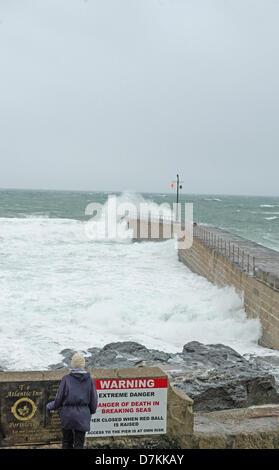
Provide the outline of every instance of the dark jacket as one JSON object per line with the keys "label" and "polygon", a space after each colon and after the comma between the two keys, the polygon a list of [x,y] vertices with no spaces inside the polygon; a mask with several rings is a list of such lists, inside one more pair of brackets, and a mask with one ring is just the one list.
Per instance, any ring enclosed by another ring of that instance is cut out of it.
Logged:
{"label": "dark jacket", "polygon": [[74,429],[87,432],[90,430],[90,425],[91,415],[96,412],[98,402],[98,398],[95,383],[89,372],[72,371],[62,378],[55,400],[47,404],[47,408],[50,410],[61,408],[60,414],[62,429]]}

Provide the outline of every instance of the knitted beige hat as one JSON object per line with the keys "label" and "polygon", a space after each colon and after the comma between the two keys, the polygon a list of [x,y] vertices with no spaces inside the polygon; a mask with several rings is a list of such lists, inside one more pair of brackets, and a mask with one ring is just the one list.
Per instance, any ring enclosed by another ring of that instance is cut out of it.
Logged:
{"label": "knitted beige hat", "polygon": [[72,368],[84,368],[85,364],[85,360],[82,354],[80,353],[75,353],[72,358],[71,363]]}

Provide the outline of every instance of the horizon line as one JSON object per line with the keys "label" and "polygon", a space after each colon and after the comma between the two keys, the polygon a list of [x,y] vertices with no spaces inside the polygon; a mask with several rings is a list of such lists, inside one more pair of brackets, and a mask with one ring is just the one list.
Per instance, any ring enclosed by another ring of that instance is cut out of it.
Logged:
{"label": "horizon line", "polygon": [[[131,189],[115,190],[111,190],[105,189],[101,190],[85,189],[66,189],[34,188],[30,188],[8,187],[0,187],[0,191],[38,191],[49,192],[82,192],[86,193],[90,192],[95,193],[123,193],[128,192],[142,194],[162,194],[176,196],[176,192],[170,192],[156,191],[158,192],[150,191],[140,191]],[[245,194],[237,193],[239,194],[223,193],[211,193],[193,192],[185,193],[180,191],[180,195],[188,196],[187,195],[199,196],[197,195],[206,196],[220,196],[243,197],[268,197],[275,198],[279,197],[279,195],[255,194]]]}

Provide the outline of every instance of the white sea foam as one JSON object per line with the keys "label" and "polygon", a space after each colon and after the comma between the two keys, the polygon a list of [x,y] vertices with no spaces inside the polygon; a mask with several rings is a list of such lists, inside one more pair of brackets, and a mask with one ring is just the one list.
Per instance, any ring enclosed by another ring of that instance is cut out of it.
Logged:
{"label": "white sea foam", "polygon": [[0,365],[13,370],[42,369],[61,359],[59,352],[66,347],[82,350],[95,346],[100,347],[111,341],[131,340],[140,342],[150,348],[157,348],[172,352],[180,351],[186,342],[196,340],[205,343],[225,343],[242,353],[266,351],[256,344],[261,332],[259,320],[246,318],[241,300],[232,288],[218,288],[202,277],[192,273],[183,264],[178,262],[173,240],[160,243],[136,243],[94,242],[85,237],[84,222],[67,219],[57,219],[41,217],[33,217],[24,219],[0,218],[1,256],[0,285],[1,292],[0,317]]}
{"label": "white sea foam", "polygon": [[268,221],[274,220],[278,218],[277,216],[274,216],[270,217],[265,217],[265,220],[270,220]]}
{"label": "white sea foam", "polygon": [[223,201],[219,198],[204,198],[204,200],[209,201],[214,201],[221,202]]}

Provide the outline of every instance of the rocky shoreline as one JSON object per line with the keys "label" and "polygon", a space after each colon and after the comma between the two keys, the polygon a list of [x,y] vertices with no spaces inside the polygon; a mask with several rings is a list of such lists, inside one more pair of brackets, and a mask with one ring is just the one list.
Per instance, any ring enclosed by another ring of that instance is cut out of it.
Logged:
{"label": "rocky shoreline", "polygon": [[[127,341],[107,344],[102,348],[90,348],[83,352],[86,358],[86,365],[87,369],[106,368],[120,368],[150,366],[159,366],[169,377],[172,388],[181,390],[194,400],[194,412],[207,412],[260,405],[273,404],[279,403],[279,393],[277,379],[277,369],[279,372],[279,358],[275,356],[254,357],[247,359],[231,348],[222,344],[206,345],[195,341],[185,344],[181,353],[168,353],[161,351],[147,348],[139,343]],[[71,349],[64,349],[60,354],[64,357],[60,363],[49,365],[48,370],[69,369],[71,358],[75,351]]]}

